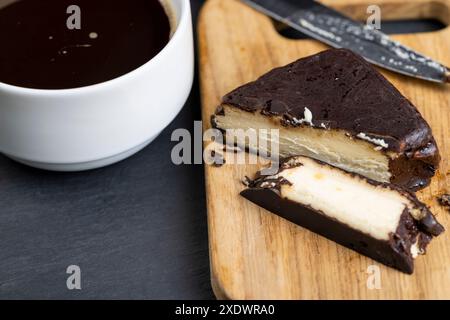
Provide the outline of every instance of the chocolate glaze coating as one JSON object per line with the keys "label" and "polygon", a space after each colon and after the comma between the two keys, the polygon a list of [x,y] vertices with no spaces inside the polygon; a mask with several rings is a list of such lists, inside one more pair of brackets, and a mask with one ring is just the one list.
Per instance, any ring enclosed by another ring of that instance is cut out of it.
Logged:
{"label": "chocolate glaze coating", "polygon": [[[306,228],[344,246],[389,266],[409,274],[413,273],[414,267],[413,260],[404,249],[409,245],[397,240],[399,237],[392,234],[389,241],[384,241],[373,238],[340,222],[328,218],[323,214],[311,208],[292,201],[288,199],[281,198],[278,193],[271,189],[255,188],[251,188],[240,192],[243,197],[289,221]],[[427,245],[422,241],[423,248]]]}
{"label": "chocolate glaze coating", "polygon": [[[435,218],[426,206],[418,200],[416,196],[391,184],[380,183],[352,173],[346,174],[364,179],[372,185],[390,188],[409,198],[422,212],[424,217],[420,220],[415,220],[406,207],[401,216],[396,232],[389,235],[389,240],[385,241],[377,239],[338,221],[327,217],[324,213],[307,206],[282,197],[280,193],[280,188],[291,183],[282,177],[275,178],[261,176],[258,172],[255,179],[248,181],[248,188],[241,192],[242,196],[260,206],[294,223],[304,227],[325,237],[382,263],[406,273],[412,274],[414,269],[414,260],[411,253],[411,246],[417,242],[420,251],[424,252],[432,238],[442,233],[444,229]],[[302,164],[297,162],[293,165],[288,164],[290,159],[285,159],[280,165],[280,172]],[[322,162],[314,160],[323,165],[328,165]]]}
{"label": "chocolate glaze coating", "polygon": [[438,166],[440,159],[439,152],[430,127],[410,101],[406,98],[375,69],[361,57],[346,49],[331,49],[312,56],[300,59],[286,66],[274,69],[255,81],[239,87],[223,97],[222,104],[230,105],[249,112],[260,112],[265,115],[281,117],[283,126],[297,126],[302,125],[288,120],[294,118],[303,120],[306,107],[313,113],[312,125],[320,129],[322,122],[329,129],[343,129],[356,139],[358,134],[363,133],[371,138],[382,139],[389,145],[385,151],[399,154],[398,158],[391,160],[390,168],[392,175],[391,182],[404,186],[412,190],[418,190],[428,185]]}

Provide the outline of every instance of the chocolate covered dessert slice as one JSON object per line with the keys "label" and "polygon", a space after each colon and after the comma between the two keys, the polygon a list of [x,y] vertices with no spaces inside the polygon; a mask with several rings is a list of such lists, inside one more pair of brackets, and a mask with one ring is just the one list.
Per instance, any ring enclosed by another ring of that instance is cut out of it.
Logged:
{"label": "chocolate covered dessert slice", "polygon": [[[222,130],[233,129],[255,130],[262,129],[279,129],[279,155],[283,157],[303,155],[315,158],[351,172],[357,173],[381,182],[391,182],[415,190],[425,187],[433,176],[440,160],[438,149],[429,126],[414,106],[372,66],[359,56],[348,50],[342,49],[332,49],[297,61],[286,66],[272,70],[254,82],[245,85],[226,95],[212,119],[213,126]],[[270,143],[263,143],[259,145],[270,145]],[[270,134],[265,137],[270,140]]]}
{"label": "chocolate covered dessert slice", "polygon": [[414,259],[419,255],[425,253],[425,249],[431,239],[444,231],[442,227],[424,204],[420,202],[414,195],[391,184],[377,182],[356,174],[351,173],[310,158],[299,156],[286,159],[280,166],[278,173],[271,176],[260,176],[253,180],[247,182],[249,187],[240,194],[256,204],[282,217],[382,263],[409,274],[413,273]]}

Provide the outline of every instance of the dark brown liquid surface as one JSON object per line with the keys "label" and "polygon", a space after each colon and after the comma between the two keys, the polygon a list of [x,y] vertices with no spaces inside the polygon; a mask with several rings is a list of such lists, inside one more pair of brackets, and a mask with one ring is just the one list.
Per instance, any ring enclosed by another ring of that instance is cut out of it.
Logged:
{"label": "dark brown liquid surface", "polygon": [[[0,82],[23,87],[43,89],[60,89],[81,87],[107,81],[127,73],[146,63],[163,49],[170,39],[170,21],[159,0],[21,0],[0,8]],[[72,14],[67,12],[67,8],[72,5],[77,5],[81,10],[81,29],[70,30],[67,26],[67,21]]]}

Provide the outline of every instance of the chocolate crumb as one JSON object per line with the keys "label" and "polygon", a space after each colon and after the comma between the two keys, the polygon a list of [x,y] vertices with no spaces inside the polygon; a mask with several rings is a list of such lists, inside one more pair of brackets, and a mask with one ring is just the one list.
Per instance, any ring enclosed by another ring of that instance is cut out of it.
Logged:
{"label": "chocolate crumb", "polygon": [[438,201],[442,207],[443,206],[446,207],[447,210],[450,211],[450,194],[444,194],[439,197],[438,196]]}
{"label": "chocolate crumb", "polygon": [[250,186],[252,182],[252,178],[251,180],[248,176],[245,176],[243,180],[241,181],[244,185],[248,187],[249,186]]}
{"label": "chocolate crumb", "polygon": [[226,162],[222,154],[219,153],[214,150],[212,150],[210,155],[213,161],[212,165],[215,167],[219,167],[223,166]]}
{"label": "chocolate crumb", "polygon": [[287,185],[291,186],[293,184],[283,177],[267,176],[259,176],[253,180],[249,180],[248,183],[248,187],[253,188],[270,189],[280,191],[282,185]]}
{"label": "chocolate crumb", "polygon": [[303,165],[304,164],[299,161],[295,160],[295,158],[285,158],[280,165],[280,169],[291,169],[296,167],[303,166]]}

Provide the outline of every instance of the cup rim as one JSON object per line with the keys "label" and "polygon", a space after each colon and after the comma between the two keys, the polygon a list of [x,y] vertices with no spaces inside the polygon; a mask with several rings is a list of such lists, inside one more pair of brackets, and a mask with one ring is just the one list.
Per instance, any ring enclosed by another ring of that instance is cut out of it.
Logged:
{"label": "cup rim", "polygon": [[[129,79],[137,74],[145,71],[144,69],[151,67],[159,62],[164,54],[173,47],[175,42],[181,37],[180,33],[181,33],[180,29],[185,29],[187,24],[191,22],[186,20],[188,20],[188,12],[189,0],[177,0],[181,3],[181,7],[179,15],[175,20],[177,23],[175,27],[175,30],[168,42],[154,57],[142,65],[124,74],[112,79],[91,85],[81,87],[60,89],[49,89],[29,88],[8,84],[0,81],[0,91],[9,91],[14,93],[23,94],[52,95],[62,95],[82,93],[86,93],[95,90],[100,90],[118,83]],[[173,7],[173,3],[168,5]],[[175,0],[168,0],[171,1],[177,1]]]}

